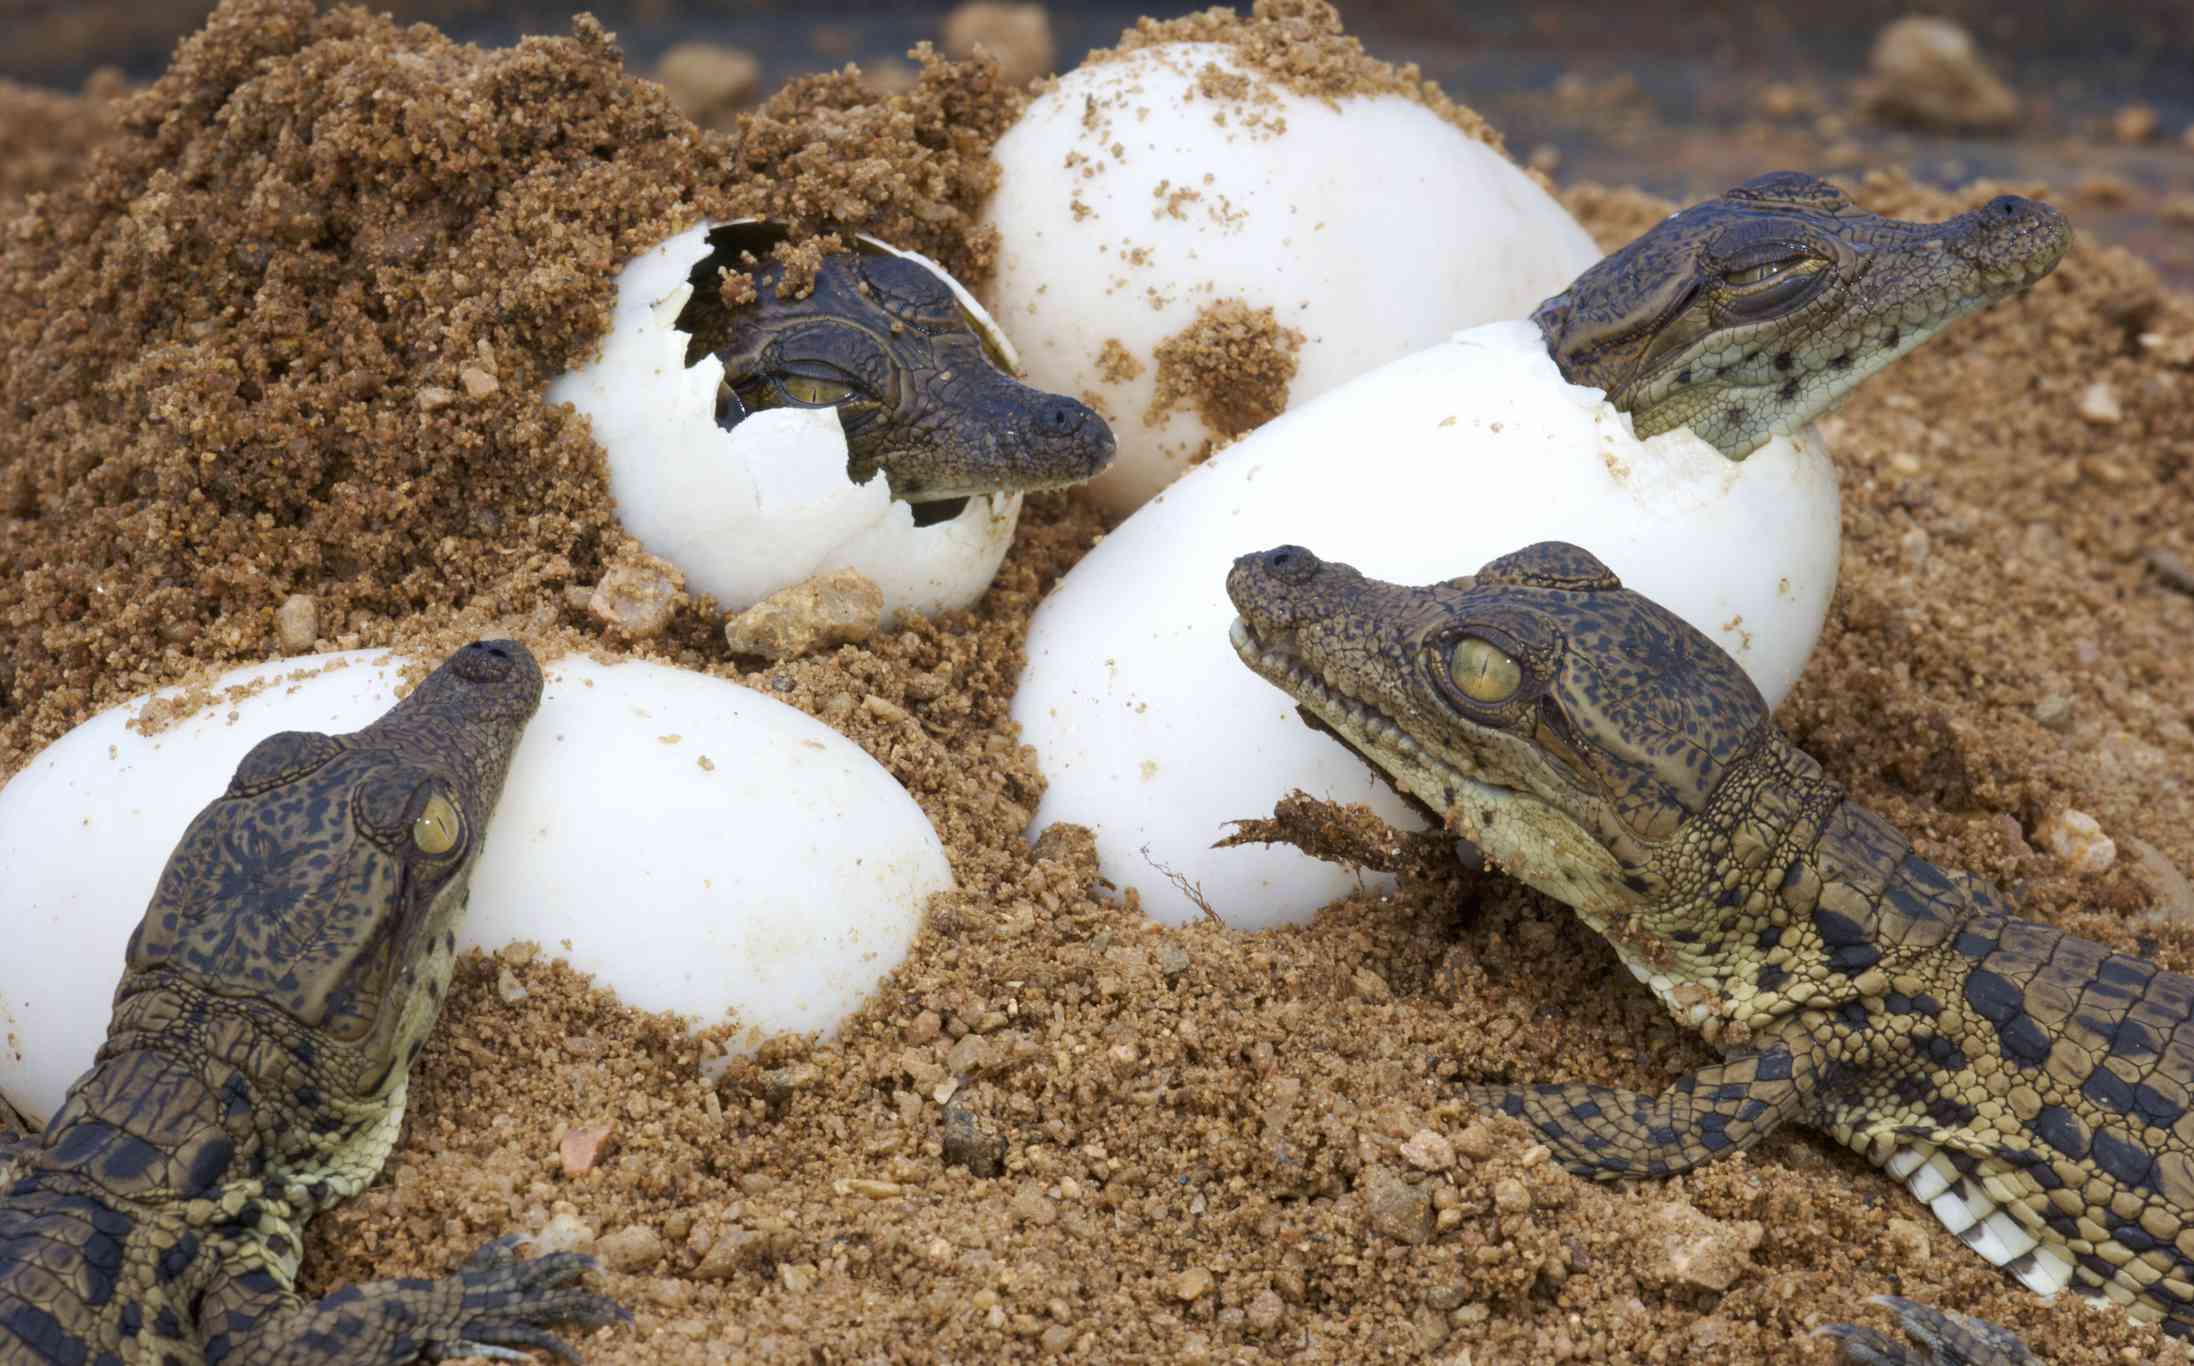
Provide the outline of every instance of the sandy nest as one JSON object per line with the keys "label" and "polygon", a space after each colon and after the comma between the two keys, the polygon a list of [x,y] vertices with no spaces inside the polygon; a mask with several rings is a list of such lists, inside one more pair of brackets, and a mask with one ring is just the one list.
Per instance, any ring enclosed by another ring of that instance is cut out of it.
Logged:
{"label": "sandy nest", "polygon": [[[1471,1079],[1585,1079],[1650,1090],[1711,1059],[1562,907],[1317,808],[1285,813],[1299,832],[1407,869],[1398,896],[1338,903],[1302,930],[1155,929],[1099,872],[1085,831],[1022,833],[1044,781],[1007,715],[1033,605],[1105,528],[1071,495],[1031,498],[1019,544],[977,609],[758,673],[727,657],[711,603],[687,602],[667,635],[639,646],[610,640],[566,596],[629,556],[584,419],[543,407],[540,392],[602,329],[619,260],[704,213],[850,223],[982,278],[991,246],[970,225],[995,172],[986,152],[1021,100],[986,65],[930,63],[915,92],[878,102],[844,74],[797,83],[724,135],[696,131],[594,25],[492,52],[298,0],[226,4],[152,88],[67,99],[0,87],[10,141],[71,149],[0,175],[0,773],[94,710],[152,686],[273,653],[275,610],[293,593],[316,599],[321,648],[397,643],[428,653],[483,631],[665,659],[743,682],[826,719],[905,783],[946,840],[962,892],[940,899],[910,959],[834,1043],[784,1039],[741,1061],[523,949],[469,962],[415,1078],[409,1130],[380,1184],[312,1226],[308,1284],[441,1272],[493,1234],[539,1229],[598,1253],[638,1322],[581,1344],[596,1362],[1074,1355],[1088,1359],[1829,1360],[1804,1331],[1890,1291],[1998,1317],[2059,1363],[2147,1361],[2179,1350],[2121,1317],[2039,1302],[1971,1254],[1893,1183],[1817,1135],[1790,1131],[1748,1155],[1666,1183],[1604,1188],[1562,1174],[1516,1125],[1477,1117],[1455,1095]],[[2014,887],[2028,912],[2183,971],[2194,969],[2194,730],[2194,543],[2194,307],[2133,256],[2084,241],[2033,293],[1962,325],[1863,388],[1829,426],[1845,483],[1846,562],[1826,635],[1781,717],[1800,744],[1935,858]],[[1567,203],[1610,246],[1670,207],[1624,190],[1575,189]],[[2008,188],[1978,184],[1950,198],[1882,173],[1854,187],[1877,210],[1935,218]],[[2070,809],[2117,841],[2107,870],[2080,874],[2043,846]],[[1263,22],[1304,24],[1324,62],[1361,61],[1309,5],[1282,5]],[[561,1140],[607,1129],[588,1171],[568,1175]]]}

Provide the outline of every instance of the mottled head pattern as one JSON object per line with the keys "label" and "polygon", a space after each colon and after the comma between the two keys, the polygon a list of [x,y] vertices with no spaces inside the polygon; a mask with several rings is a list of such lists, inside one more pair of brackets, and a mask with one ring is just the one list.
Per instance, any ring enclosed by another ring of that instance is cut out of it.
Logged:
{"label": "mottled head pattern", "polygon": [[1494,560],[1474,576],[1421,588],[1386,584],[1292,546],[1239,558],[1226,583],[1239,615],[1231,636],[1239,656],[1395,782],[1469,834],[1497,863],[1573,904],[1613,911],[1636,898],[1625,883],[1710,803],[1728,772],[1772,730],[1769,712],[1754,686],[1727,654],[1668,610],[1628,590],[1592,555],[1570,544],[1548,542]]}
{"label": "mottled head pattern", "polygon": [[[1062,487],[1086,481],[1107,466],[1115,440],[1104,419],[1083,403],[1022,384],[944,280],[925,263],[866,246],[827,255],[804,297],[779,297],[785,267],[768,252],[786,238],[780,226],[753,222],[717,229],[709,235],[715,251],[692,272],[694,292],[678,323],[692,334],[686,363],[714,353],[726,367],[716,420],[728,430],[757,409],[783,406],[836,408],[847,439],[849,477],[863,483],[882,470],[894,497],[917,505],[917,521],[944,520],[973,495]],[[726,269],[750,274],[756,297],[748,303],[726,308],[719,285]]]}
{"label": "mottled head pattern", "polygon": [[1644,438],[1685,425],[1734,460],[1746,456],[1777,434],[1791,434],[1839,402],[1860,381],[1921,344],[1950,322],[2025,289],[2053,269],[2071,243],[2070,224],[2052,206],[2008,194],[1938,225],[1893,220],[1865,211],[1827,182],[1790,171],[1760,176],[1712,200],[1686,208],[1591,268],[1532,314],[1561,373],[1573,383],[1603,389]]}
{"label": "mottled head pattern", "polygon": [[260,741],[241,762],[226,791],[194,819],[167,863],[144,918],[132,936],[116,1003],[118,1020],[138,995],[174,990],[279,1012],[334,1048],[353,1053],[353,1067],[321,1069],[323,1084],[352,1077],[365,1095],[398,1083],[438,1013],[453,964],[456,925],[467,899],[469,879],[520,734],[541,700],[542,672],[523,644],[487,640],[460,649],[383,717],[354,734],[284,732]]}

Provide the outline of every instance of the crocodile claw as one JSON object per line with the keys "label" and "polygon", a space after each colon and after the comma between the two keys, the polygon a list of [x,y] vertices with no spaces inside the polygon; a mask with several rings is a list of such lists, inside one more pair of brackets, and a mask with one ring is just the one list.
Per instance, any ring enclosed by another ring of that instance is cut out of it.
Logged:
{"label": "crocodile claw", "polygon": [[1906,1335],[1925,1352],[1895,1341],[1875,1328],[1848,1323],[1826,1324],[1814,1330],[1814,1335],[1839,1340],[1845,1361],[1860,1366],[2044,1366],[2014,1333],[1996,1324],[1954,1311],[1947,1311],[1896,1296],[1873,1296],[1870,1302],[1892,1310]]}
{"label": "crocodile claw", "polygon": [[524,1260],[513,1254],[533,1240],[525,1235],[504,1235],[481,1246],[455,1274],[463,1287],[462,1311],[451,1331],[457,1335],[434,1345],[426,1355],[429,1360],[471,1356],[508,1360],[526,1360],[529,1351],[546,1351],[564,1362],[579,1363],[579,1354],[544,1327],[549,1324],[577,1324],[589,1327],[631,1322],[631,1314],[607,1296],[573,1288],[587,1273],[600,1270],[596,1258],[575,1252],[555,1252]]}

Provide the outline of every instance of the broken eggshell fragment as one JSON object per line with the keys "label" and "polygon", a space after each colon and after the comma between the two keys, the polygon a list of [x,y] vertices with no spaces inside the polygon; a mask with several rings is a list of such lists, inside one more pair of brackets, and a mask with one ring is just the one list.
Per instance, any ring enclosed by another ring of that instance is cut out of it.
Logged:
{"label": "broken eggshell fragment", "polygon": [[[848,474],[849,451],[838,413],[831,407],[778,407],[749,413],[728,430],[716,421],[724,363],[705,351],[687,365],[692,336],[680,323],[695,290],[693,279],[712,258],[736,270],[736,254],[723,247],[725,225],[703,222],[640,254],[621,271],[611,324],[596,356],[553,381],[545,395],[551,404],[568,402],[588,417],[605,456],[621,523],[646,549],[678,566],[693,593],[713,595],[725,609],[741,609],[786,586],[834,569],[852,568],[879,585],[889,612],[931,613],[970,605],[985,590],[1010,543],[1022,499],[1018,493],[971,497],[957,515],[918,526],[916,505],[894,499],[882,471],[857,485]],[[945,281],[1003,369],[1018,365],[1011,343],[967,291],[929,259],[862,236],[856,248],[920,261]]]}

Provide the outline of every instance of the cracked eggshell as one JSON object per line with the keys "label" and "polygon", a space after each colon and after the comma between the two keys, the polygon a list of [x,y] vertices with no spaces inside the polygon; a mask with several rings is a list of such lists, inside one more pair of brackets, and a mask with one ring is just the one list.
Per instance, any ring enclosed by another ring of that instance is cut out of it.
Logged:
{"label": "cracked eggshell", "polygon": [[[854,568],[880,587],[889,613],[932,613],[971,605],[986,589],[1009,545],[1019,512],[1020,494],[973,498],[958,518],[917,528],[909,504],[893,500],[881,472],[859,486],[848,477],[846,441],[834,409],[771,409],[752,415],[728,433],[714,423],[715,397],[724,366],[714,355],[684,365],[688,334],[674,325],[692,290],[689,274],[711,251],[706,234],[718,224],[704,222],[635,257],[621,272],[611,328],[595,357],[554,380],[545,394],[550,404],[569,402],[588,417],[606,456],[620,523],[648,550],[680,568],[690,591],[713,595],[726,610],[740,610],[783,588],[836,568]],[[864,238],[866,245],[921,261],[938,271],[1010,362],[1015,352],[992,320],[960,285],[929,259]]]}
{"label": "cracked eggshell", "polygon": [[1838,565],[1839,515],[1835,474],[1826,445],[1813,427],[1733,463],[1684,428],[1642,441],[1600,392],[1564,382],[1529,322],[1490,323],[1371,372],[1275,420],[1195,469],[1111,533],[1068,573],[1035,615],[1013,712],[1049,783],[1030,830],[1061,820],[1093,827],[1105,877],[1140,890],[1145,908],[1161,920],[1183,924],[1201,912],[1168,875],[1193,883],[1226,923],[1244,929],[1299,922],[1363,881],[1284,846],[1211,849],[1235,820],[1267,816],[1288,791],[1375,806],[1388,821],[1415,827],[1417,819],[1361,759],[1300,721],[1293,701],[1241,664],[1227,641],[1234,612],[1223,583],[1235,557],[1292,542],[1385,580],[1418,585],[1473,573],[1487,560],[1542,539],[1568,539],[1593,551],[1627,583],[1684,616],[1736,656],[1772,704],[1792,685],[1822,625]]}
{"label": "cracked eggshell", "polygon": [[[1109,511],[1127,513],[1177,476],[1221,434],[1189,403],[1153,418],[1160,344],[1183,333],[1210,304],[1236,299],[1304,335],[1285,402],[1299,404],[1356,375],[1479,323],[1525,316],[1602,256],[1587,234],[1549,194],[1501,154],[1411,98],[1389,94],[1318,100],[1282,88],[1240,64],[1225,45],[1177,42],[1112,56],[1069,72],[1033,103],[993,149],[1002,174],[983,219],[999,233],[998,267],[983,296],[1019,338],[1030,383],[1081,397],[1109,417],[1119,446],[1114,464],[1089,485]],[[1247,83],[1241,98],[1214,98],[1207,66]]]}
{"label": "cracked eggshell", "polygon": [[[931,894],[954,885],[942,845],[914,800],[864,751],[812,718],[746,687],[645,661],[603,665],[574,655],[548,664],[543,704],[523,736],[476,869],[460,943],[492,950],[526,939],[571,962],[638,1008],[682,1013],[705,1025],[736,1017],[741,1049],[779,1031],[832,1031],[906,955]],[[0,903],[8,908],[11,941],[0,961],[0,1093],[32,1119],[50,1115],[103,1040],[126,946],[177,840],[253,745],[279,730],[355,731],[393,705],[401,658],[363,651],[250,665],[222,678],[217,689],[308,673],[146,736],[126,728],[141,701],[103,711],[47,748],[0,790]]]}

